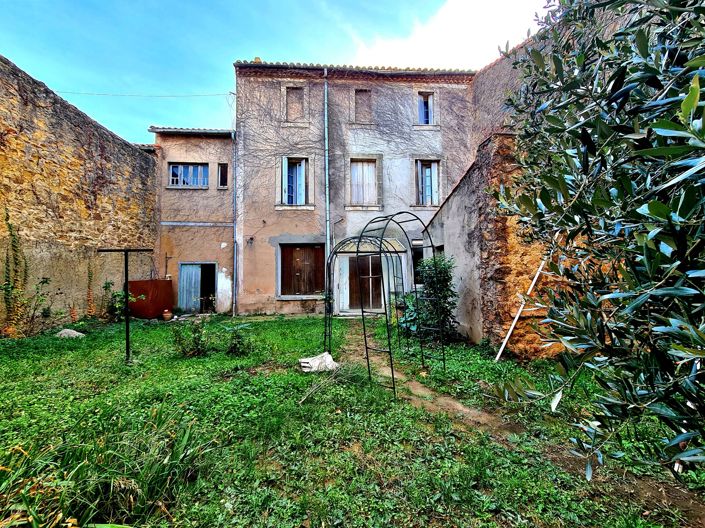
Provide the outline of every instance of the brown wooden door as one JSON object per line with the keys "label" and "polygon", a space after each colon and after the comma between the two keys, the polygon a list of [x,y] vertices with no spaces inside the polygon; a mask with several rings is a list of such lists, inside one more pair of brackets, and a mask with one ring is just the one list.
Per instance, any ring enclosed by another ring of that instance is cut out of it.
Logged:
{"label": "brown wooden door", "polygon": [[378,256],[360,256],[359,261],[360,276],[358,282],[358,258],[352,256],[349,260],[349,309],[360,309],[362,300],[365,309],[377,309],[382,308],[382,271],[381,258]]}
{"label": "brown wooden door", "polygon": [[281,263],[282,267],[281,284],[282,295],[305,295],[316,294],[324,290],[324,249],[321,245],[310,246],[281,245]]}

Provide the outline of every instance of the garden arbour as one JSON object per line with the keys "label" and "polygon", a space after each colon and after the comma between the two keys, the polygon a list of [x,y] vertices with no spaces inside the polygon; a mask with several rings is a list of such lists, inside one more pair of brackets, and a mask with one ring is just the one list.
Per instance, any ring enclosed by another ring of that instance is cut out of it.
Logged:
{"label": "garden arbour", "polygon": [[[405,299],[411,299],[417,309],[421,303],[435,310],[439,305],[438,300],[431,297],[422,289],[418,287],[413,277],[412,247],[423,250],[425,255],[433,256],[432,266],[436,266],[436,248],[426,224],[415,213],[404,211],[372,218],[357,235],[343,239],[334,246],[327,258],[325,282],[325,321],[324,352],[330,353],[332,349],[332,320],[335,314],[335,276],[338,258],[346,254],[354,266],[358,291],[363,292],[363,280],[379,280],[381,287],[381,308],[373,308],[371,301],[366,304],[361,295],[359,313],[361,318],[368,377],[372,380],[370,353],[384,354],[388,359],[391,381],[389,386],[396,396],[396,382],[394,364],[394,352],[403,352],[408,355],[417,351],[413,344],[418,344],[418,354],[424,369],[429,359],[441,361],[445,371],[446,359],[445,335],[442,324],[422,326],[417,325],[417,331],[423,331],[424,339],[408,331],[402,331],[397,324],[399,311],[409,308]],[[373,320],[384,317],[383,336],[375,335],[376,326]],[[375,259],[380,263],[376,270],[370,265],[363,271],[363,264]],[[421,236],[422,245],[414,245],[411,238],[416,235]],[[438,316],[432,319],[438,321]]]}

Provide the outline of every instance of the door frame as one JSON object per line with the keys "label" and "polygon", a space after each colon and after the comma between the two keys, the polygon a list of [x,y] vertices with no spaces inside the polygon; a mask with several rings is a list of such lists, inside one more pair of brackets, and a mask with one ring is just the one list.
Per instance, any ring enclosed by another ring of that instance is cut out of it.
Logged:
{"label": "door frame", "polygon": [[[179,275],[178,273],[176,288],[177,286],[177,300],[176,304],[180,309],[180,300],[178,296],[179,285],[181,280],[181,273],[182,265],[201,265],[208,264],[215,265],[215,274],[214,278],[215,282],[214,287],[215,287],[214,291],[217,298],[218,286],[218,263],[215,261],[178,261],[178,265]],[[216,297],[214,304],[217,307],[217,299]]]}

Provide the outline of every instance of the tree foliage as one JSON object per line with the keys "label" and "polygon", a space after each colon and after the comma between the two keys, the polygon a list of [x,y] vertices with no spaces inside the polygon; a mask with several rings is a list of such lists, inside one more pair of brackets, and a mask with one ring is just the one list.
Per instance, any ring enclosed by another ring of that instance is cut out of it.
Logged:
{"label": "tree foliage", "polygon": [[543,29],[515,59],[524,75],[523,88],[512,98],[522,175],[497,194],[502,207],[519,218],[529,236],[546,244],[552,279],[543,282],[536,302],[548,311],[543,331],[547,341],[561,344],[565,351],[557,381],[568,386],[576,369],[592,369],[603,390],[590,420],[580,425],[585,434],[575,440],[576,450],[588,459],[588,477],[594,460],[603,461],[601,450],[607,440],[639,435],[639,421],[657,419],[670,433],[668,438],[649,441],[643,458],[673,467],[675,461],[695,463],[705,461],[705,219],[705,133],[703,129],[705,61],[705,8],[700,0],[559,0],[543,22]]}

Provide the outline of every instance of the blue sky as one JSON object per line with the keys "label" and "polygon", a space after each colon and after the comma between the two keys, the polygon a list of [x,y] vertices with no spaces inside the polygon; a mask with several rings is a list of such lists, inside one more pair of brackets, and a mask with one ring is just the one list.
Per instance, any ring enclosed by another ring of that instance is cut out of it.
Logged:
{"label": "blue sky", "polygon": [[149,124],[228,128],[232,126],[231,96],[160,98],[77,95],[64,92],[163,95],[230,93],[234,88],[233,60],[260,56],[263,60],[344,64],[478,68],[497,57],[497,45],[519,43],[533,26],[533,14],[542,7],[546,0],[359,0],[164,1],[70,0],[39,1],[0,0],[0,53],[104,125],[131,142],[151,142],[154,137],[146,131]]}

